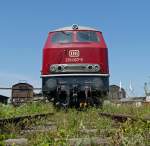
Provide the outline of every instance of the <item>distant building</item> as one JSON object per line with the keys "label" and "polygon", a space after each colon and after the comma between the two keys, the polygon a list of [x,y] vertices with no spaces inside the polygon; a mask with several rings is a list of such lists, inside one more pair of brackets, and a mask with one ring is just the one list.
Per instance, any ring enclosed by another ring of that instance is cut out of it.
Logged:
{"label": "distant building", "polygon": [[16,105],[26,102],[31,101],[33,98],[33,86],[27,83],[18,83],[12,86],[12,102],[15,106]]}
{"label": "distant building", "polygon": [[7,104],[8,102],[9,97],[2,95],[0,95],[0,103]]}
{"label": "distant building", "polygon": [[124,89],[119,87],[120,86],[114,85],[110,85],[109,90],[109,99],[112,100],[119,100],[125,98],[126,98],[126,93]]}

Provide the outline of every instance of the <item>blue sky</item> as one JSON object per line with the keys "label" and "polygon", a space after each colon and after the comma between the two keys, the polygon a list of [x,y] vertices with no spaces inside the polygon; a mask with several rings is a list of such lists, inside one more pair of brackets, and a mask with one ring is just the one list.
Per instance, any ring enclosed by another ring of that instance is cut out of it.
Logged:
{"label": "blue sky", "polygon": [[[133,87],[135,91],[136,95],[143,95],[143,87],[145,81],[150,81],[150,69],[149,65],[150,59],[150,12],[150,1],[148,0],[108,0],[12,0],[14,1],[6,0],[0,0],[0,87],[9,86],[22,80],[25,80],[36,87],[41,87],[40,73],[42,60],[42,49],[47,37],[48,32],[57,28],[70,25],[74,23],[81,25],[90,26],[98,29],[102,31],[109,50],[110,80],[110,84],[119,84],[120,80],[122,81],[122,86],[126,89],[129,85],[130,80],[132,80]],[[1,95],[4,92],[0,91]]]}

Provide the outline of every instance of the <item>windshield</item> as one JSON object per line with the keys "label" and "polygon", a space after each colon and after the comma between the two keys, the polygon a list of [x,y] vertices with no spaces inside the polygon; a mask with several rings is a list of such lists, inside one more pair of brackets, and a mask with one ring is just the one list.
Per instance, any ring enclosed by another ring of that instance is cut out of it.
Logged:
{"label": "windshield", "polygon": [[77,40],[81,42],[99,42],[99,39],[96,32],[94,31],[78,31],[77,34]]}
{"label": "windshield", "polygon": [[68,43],[72,42],[73,35],[72,32],[67,31],[63,32],[65,31],[59,31],[61,32],[56,32],[53,34],[51,39],[52,43]]}

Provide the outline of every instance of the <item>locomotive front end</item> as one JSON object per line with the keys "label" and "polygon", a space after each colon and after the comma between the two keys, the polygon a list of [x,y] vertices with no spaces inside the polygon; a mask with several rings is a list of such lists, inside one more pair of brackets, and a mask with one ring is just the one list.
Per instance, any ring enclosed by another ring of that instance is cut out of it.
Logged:
{"label": "locomotive front end", "polygon": [[53,101],[55,105],[70,106],[75,106],[79,107],[81,104],[88,105],[94,105],[98,106],[102,104],[104,97],[108,93],[109,85],[109,79],[108,56],[108,52],[107,47],[104,40],[101,32],[96,30],[92,28],[79,26],[74,24],[72,27],[67,27],[59,29],[49,33],[48,38],[45,44],[43,51],[42,79],[42,87],[43,95],[47,97],[48,100]]}

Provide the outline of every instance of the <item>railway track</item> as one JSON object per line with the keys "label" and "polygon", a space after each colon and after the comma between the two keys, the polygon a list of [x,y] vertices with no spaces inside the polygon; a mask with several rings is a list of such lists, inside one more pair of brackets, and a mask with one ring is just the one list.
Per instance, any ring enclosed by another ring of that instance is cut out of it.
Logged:
{"label": "railway track", "polygon": [[[111,137],[104,137],[104,133],[107,132],[105,128],[103,133],[103,129],[88,129],[82,128],[84,129],[79,129],[80,131],[78,132],[82,135],[87,135],[84,137],[80,136],[82,137],[75,138],[77,137],[63,138],[54,138],[54,142],[64,141],[70,145],[80,145],[78,144],[85,145],[100,145],[109,146],[113,145],[111,139]],[[57,128],[58,125],[56,124],[59,124],[54,122],[56,121],[51,122],[49,121],[45,121],[48,122],[49,122],[42,125],[32,125],[31,127],[27,127],[21,130],[19,134],[23,137],[27,144],[29,142],[28,135],[34,135],[38,133],[43,133],[48,132],[55,133],[59,132],[59,128]],[[55,114],[51,112],[52,113],[44,113],[31,115],[21,116],[9,118],[0,119],[0,127],[4,125],[2,124],[13,123],[19,123],[25,120],[26,119],[31,120],[44,118],[48,117],[55,116]],[[104,112],[106,113],[102,112],[98,114],[103,118],[104,117],[111,118],[111,119],[116,121],[117,122],[124,122],[128,120],[129,119],[133,121],[140,120],[141,120],[144,122],[150,121],[150,118],[137,118],[133,116],[121,114],[115,114]],[[14,140],[11,140],[13,143],[17,143],[14,138]],[[102,136],[99,132],[99,130],[102,130]],[[19,142],[23,140],[22,139],[18,139]],[[10,140],[6,140],[7,143],[7,141],[9,142]],[[99,135],[96,134],[99,133]],[[87,136],[88,134],[88,137],[85,137]],[[89,136],[90,134],[90,138]],[[54,135],[55,137],[55,134]]]}
{"label": "railway track", "polygon": [[32,121],[34,119],[38,119],[45,118],[49,116],[53,116],[55,114],[51,112],[49,113],[45,113],[35,114],[31,115],[19,116],[8,118],[0,118],[0,128],[7,124],[12,123],[14,124],[21,123],[22,127],[25,123],[25,120]]}
{"label": "railway track", "polygon": [[[9,123],[13,123],[16,124],[21,122],[25,120],[26,119],[30,121],[33,121],[31,120],[36,119],[45,118],[49,116],[53,116],[55,114],[52,112],[48,113],[44,113],[36,114],[31,115],[19,116],[8,118],[0,118],[0,127],[4,125]],[[111,119],[116,121],[119,122],[124,122],[128,120],[129,119],[133,121],[141,120],[141,121],[145,122],[150,121],[150,117],[146,118],[138,118],[130,115],[120,114],[115,114],[104,112],[100,112],[99,115],[103,117],[111,118]]]}
{"label": "railway track", "polygon": [[129,119],[133,121],[137,121],[140,120],[144,122],[150,121],[150,117],[146,118],[138,118],[130,115],[120,114],[115,114],[104,112],[102,112],[98,114],[101,115],[99,116],[110,118],[113,120],[117,121],[118,122],[125,122]]}

